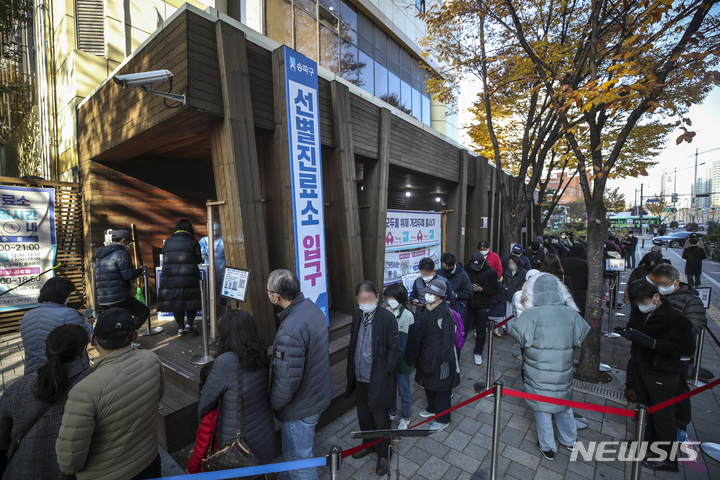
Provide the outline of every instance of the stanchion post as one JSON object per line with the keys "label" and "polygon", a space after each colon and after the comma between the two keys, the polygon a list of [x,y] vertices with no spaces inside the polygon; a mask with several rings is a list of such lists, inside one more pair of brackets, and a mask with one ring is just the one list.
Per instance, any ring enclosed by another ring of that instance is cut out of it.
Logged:
{"label": "stanchion post", "polygon": [[633,456],[633,460],[631,472],[631,480],[638,480],[640,479],[642,459],[639,454],[642,450],[641,445],[644,440],[648,411],[646,406],[642,404],[637,404],[636,409],[635,422],[636,420],[635,435],[636,448]]}
{"label": "stanchion post", "polygon": [[488,351],[487,356],[487,365],[486,384],[488,387],[493,384],[492,373],[493,349],[493,342],[495,322],[489,319],[487,323],[487,329],[488,343],[487,347]]}
{"label": "stanchion post", "polygon": [[703,345],[704,341],[705,329],[702,329],[698,337],[695,356],[693,382],[696,387],[699,386],[699,376],[701,364],[701,360],[703,352]]}
{"label": "stanchion post", "polygon": [[342,448],[336,445],[331,448],[328,457],[328,465],[330,469],[331,480],[339,480],[339,474],[342,461]]}
{"label": "stanchion post", "polygon": [[207,315],[207,311],[208,307],[207,302],[207,293],[205,280],[201,278],[199,281],[200,286],[202,315],[201,317],[203,326],[203,353],[195,355],[191,359],[191,363],[198,365],[204,365],[209,362],[214,360],[214,357],[209,354],[208,337],[207,332],[208,328]]}
{"label": "stanchion post", "polygon": [[97,289],[96,270],[96,266],[95,262],[91,262],[92,282],[92,295],[93,307],[96,311],[96,317],[99,311],[97,300]]}
{"label": "stanchion post", "polygon": [[490,471],[490,478],[493,480],[497,480],[498,470],[498,459],[500,436],[501,409],[503,382],[497,380],[494,384],[494,404],[492,445]]}
{"label": "stanchion post", "polygon": [[[151,315],[149,315],[147,321],[147,328],[146,333],[140,334],[140,336],[149,336],[157,334],[163,331],[163,327],[151,327]],[[150,307],[149,296],[148,272],[146,269],[143,273],[144,281],[144,292],[145,302],[146,306]]]}

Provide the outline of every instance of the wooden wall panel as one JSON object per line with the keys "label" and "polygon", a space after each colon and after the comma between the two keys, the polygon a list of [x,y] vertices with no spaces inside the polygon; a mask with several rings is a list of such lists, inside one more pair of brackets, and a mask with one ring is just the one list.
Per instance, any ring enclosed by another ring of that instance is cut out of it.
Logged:
{"label": "wooden wall panel", "polygon": [[379,154],[378,150],[379,140],[378,134],[380,126],[380,114],[381,108],[351,93],[350,98],[352,121],[352,130],[355,152],[360,155],[371,158],[379,159]]}
{"label": "wooden wall panel", "polygon": [[337,144],[335,118],[333,108],[333,101],[331,89],[331,82],[323,78],[318,78],[319,86],[320,131],[321,141],[322,145],[335,147]]}
{"label": "wooden wall panel", "polygon": [[253,116],[254,122],[257,127],[262,127],[271,130],[275,130],[275,122],[273,96],[272,53],[251,42],[247,42],[247,52],[250,75],[250,87],[253,106]]}
{"label": "wooden wall panel", "polygon": [[443,141],[439,138],[428,134],[421,129],[393,115],[390,146],[390,163],[422,173],[454,182],[458,182],[459,160],[460,149]]}

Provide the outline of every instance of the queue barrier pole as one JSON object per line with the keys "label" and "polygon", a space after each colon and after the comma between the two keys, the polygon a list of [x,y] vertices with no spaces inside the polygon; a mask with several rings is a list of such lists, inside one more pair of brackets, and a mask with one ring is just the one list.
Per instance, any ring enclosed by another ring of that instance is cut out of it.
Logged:
{"label": "queue barrier pole", "polygon": [[328,457],[328,465],[330,468],[330,474],[331,480],[339,480],[339,474],[342,461],[342,450],[340,446],[334,445],[330,450]]}
{"label": "queue barrier pole", "polygon": [[696,387],[701,386],[699,383],[699,378],[701,363],[703,352],[703,346],[705,333],[705,329],[703,329],[698,336],[695,355],[694,368],[693,383]]}
{"label": "queue barrier pole", "polygon": [[204,365],[215,359],[209,352],[208,340],[207,329],[208,331],[207,313],[208,309],[207,300],[207,292],[205,280],[201,278],[199,281],[201,296],[201,316],[203,328],[203,353],[194,355],[191,359],[191,363],[198,365]]}
{"label": "queue barrier pole", "polygon": [[92,306],[96,311],[95,315],[97,316],[98,305],[97,300],[97,291],[96,268],[96,263],[92,261],[91,265],[92,281],[91,285],[92,291],[92,302],[93,300]]}
{"label": "queue barrier pole", "polygon": [[633,460],[631,468],[631,480],[640,480],[642,461],[641,454],[640,456],[642,442],[644,441],[645,431],[645,427],[647,422],[648,410],[647,406],[641,404],[637,404],[636,409],[635,422],[636,420],[635,433],[635,451],[633,455]]}
{"label": "queue barrier pole", "polygon": [[[140,334],[140,336],[149,336],[157,334],[163,332],[163,327],[152,327],[151,322],[151,316],[149,316],[147,322],[147,328],[146,333]],[[150,302],[149,289],[148,272],[146,269],[143,273],[144,281],[144,290],[145,304],[149,307]]]}
{"label": "queue barrier pole", "polygon": [[477,471],[472,475],[471,480],[497,480],[498,470],[498,462],[499,444],[502,400],[503,386],[503,382],[498,380],[493,384],[494,406],[493,418],[492,439],[490,457],[490,469]]}
{"label": "queue barrier pole", "polygon": [[486,326],[487,327],[488,345],[486,378],[486,385],[488,389],[492,383],[492,375],[493,353],[493,341],[495,325],[494,321],[489,319]]}

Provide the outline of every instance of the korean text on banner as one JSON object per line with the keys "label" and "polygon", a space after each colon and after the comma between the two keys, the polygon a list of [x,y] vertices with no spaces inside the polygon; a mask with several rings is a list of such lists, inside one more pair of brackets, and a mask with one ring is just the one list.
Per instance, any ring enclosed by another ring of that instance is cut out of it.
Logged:
{"label": "korean text on banner", "polygon": [[306,298],[318,305],[328,319],[328,302],[324,218],[324,207],[319,124],[319,111],[317,63],[284,46],[287,112],[293,207],[293,218],[295,238],[296,272],[300,282],[301,290]]}
{"label": "korean text on banner", "polygon": [[386,252],[411,249],[433,245],[440,244],[442,239],[441,235],[442,215],[440,212],[429,212],[394,210],[388,210],[386,224]]}
{"label": "korean text on banner", "polygon": [[55,193],[53,189],[22,187],[0,186],[0,291],[6,291],[28,280],[33,280],[0,297],[0,311],[5,311],[36,306],[39,292],[47,279],[53,276],[53,272],[34,278],[32,278],[54,266],[57,246],[54,211]]}

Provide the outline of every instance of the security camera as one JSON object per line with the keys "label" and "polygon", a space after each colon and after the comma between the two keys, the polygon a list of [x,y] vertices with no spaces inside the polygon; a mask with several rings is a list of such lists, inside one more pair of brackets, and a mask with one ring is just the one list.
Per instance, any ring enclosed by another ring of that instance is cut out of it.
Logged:
{"label": "security camera", "polygon": [[169,70],[158,70],[156,71],[144,72],[131,74],[117,75],[113,77],[114,82],[123,88],[143,86],[144,87],[149,87],[156,84],[166,83],[172,81],[173,75]]}
{"label": "security camera", "polygon": [[[153,71],[122,75],[117,75],[113,77],[114,82],[119,85],[124,89],[130,87],[141,87],[145,92],[178,102],[185,106],[187,103],[187,98],[185,94],[175,94],[171,93],[172,89],[173,73],[168,70]],[[152,90],[152,86],[156,84],[169,83],[170,83],[170,90],[167,92],[161,92]],[[171,108],[176,108],[168,106],[166,102],[166,107]]]}

